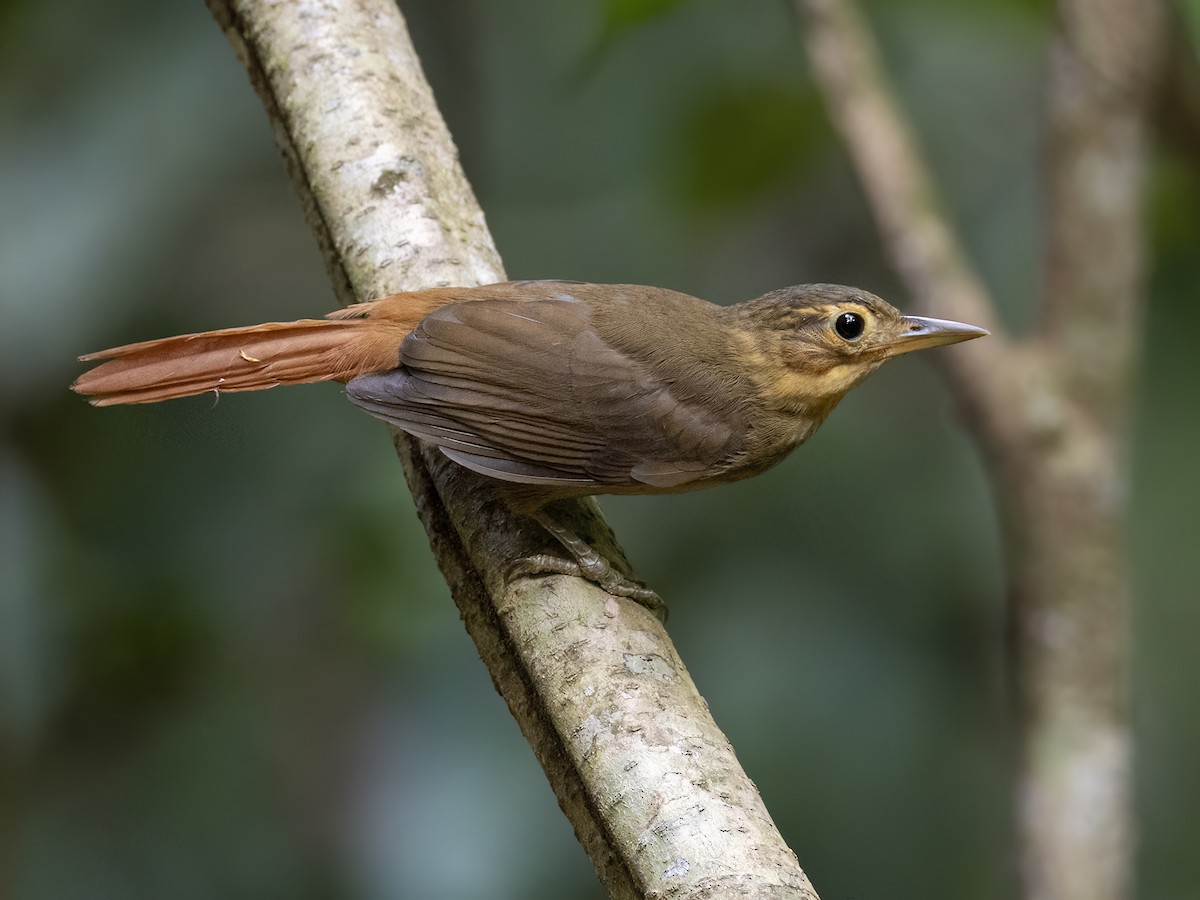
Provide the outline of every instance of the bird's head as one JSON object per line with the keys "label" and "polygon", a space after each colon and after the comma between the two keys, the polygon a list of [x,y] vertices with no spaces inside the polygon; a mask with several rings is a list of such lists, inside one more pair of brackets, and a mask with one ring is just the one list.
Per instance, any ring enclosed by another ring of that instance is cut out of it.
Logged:
{"label": "bird's head", "polygon": [[780,407],[798,409],[828,405],[828,409],[888,359],[910,351],[965,341],[989,334],[985,329],[963,323],[903,314],[877,296],[852,287],[818,284],[787,287],[730,308],[741,322],[755,354],[761,354],[758,369],[766,375],[763,387]]}

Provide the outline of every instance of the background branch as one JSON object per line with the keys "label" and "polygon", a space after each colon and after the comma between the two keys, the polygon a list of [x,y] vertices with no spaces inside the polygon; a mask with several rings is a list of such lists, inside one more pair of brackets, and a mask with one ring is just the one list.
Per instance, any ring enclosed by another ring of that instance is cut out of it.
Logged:
{"label": "background branch", "polygon": [[[1159,57],[1160,7],[1140,0],[1063,1],[1053,50],[1047,109],[1049,146],[1046,288],[1043,333],[1018,341],[997,333],[974,353],[944,354],[946,372],[988,459],[1006,525],[1020,720],[1019,826],[1025,896],[1042,900],[1109,900],[1124,896],[1131,882],[1130,728],[1127,697],[1129,596],[1124,525],[1127,476],[1124,433],[1143,281],[1142,177],[1146,166],[1146,119]],[[852,0],[798,0],[811,62],[832,117],[856,165],[891,259],[918,305],[933,313],[978,321],[998,332],[993,305],[946,220],[907,123],[891,94],[874,42]]]}
{"label": "background branch", "polygon": [[[568,818],[612,897],[817,897],[699,695],[660,623],[636,604],[606,595],[587,581],[559,577],[507,582],[504,574],[517,557],[548,548],[546,536],[493,500],[485,483],[398,434],[393,437],[436,556],[481,656],[542,765]],[[264,0],[209,0],[211,8],[260,93],[342,302],[439,284],[469,285],[503,279],[500,263],[394,3],[384,0],[271,3]],[[619,552],[593,504],[577,504],[578,528]]]}
{"label": "background branch", "polygon": [[950,224],[912,136],[912,130],[893,97],[880,62],[879,53],[855,4],[836,0],[796,0],[803,19],[806,47],[830,116],[844,140],[876,220],[889,259],[912,296],[912,305],[922,313],[979,324],[992,332],[992,337],[973,346],[970,353],[951,352],[939,354],[936,361],[947,369],[949,387],[989,445],[1001,450],[1019,439],[1006,419],[995,412],[1014,401],[996,396],[1008,388],[990,375],[1016,352],[999,320],[985,285],[973,269]]}
{"label": "background branch", "polygon": [[1122,433],[1138,333],[1143,268],[1142,205],[1147,137],[1146,123],[1161,60],[1160,41],[1162,10],[1158,3],[1133,0],[1060,0],[1058,28],[1051,49],[1047,104],[1047,224],[1045,280],[1043,299],[1046,328],[1060,360],[1063,385],[1074,403],[1110,435]]}

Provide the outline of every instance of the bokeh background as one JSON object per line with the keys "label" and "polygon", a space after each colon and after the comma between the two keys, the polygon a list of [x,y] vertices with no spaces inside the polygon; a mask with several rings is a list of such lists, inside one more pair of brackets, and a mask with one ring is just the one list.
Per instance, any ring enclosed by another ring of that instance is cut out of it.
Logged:
{"label": "bokeh background", "polygon": [[[327,385],[97,412],[67,391],[79,353],[152,336],[324,313],[334,300],[255,95],[201,2],[2,0],[0,29],[0,896],[22,900],[93,898],[600,898],[590,867],[466,635],[430,556],[385,432]],[[984,469],[927,358],[897,360],[846,401],[812,444],[765,477],[710,493],[603,504],[639,570],[674,606],[670,632],[801,862],[825,898],[1007,898],[1015,889],[1008,776],[1012,760],[1004,650],[1003,551]],[[788,3],[779,0],[407,1],[401,4],[511,276],[657,283],[727,303],[796,281],[846,281],[905,302],[883,259],[862,197],[813,91]],[[1132,530],[1136,570],[1139,898],[1200,898],[1200,476],[1200,353],[1200,165],[1166,120],[1149,191],[1153,269],[1132,453]],[[871,2],[866,6],[956,221],[1013,329],[1028,328],[1038,285],[1039,115],[1052,4],[1030,0]]]}

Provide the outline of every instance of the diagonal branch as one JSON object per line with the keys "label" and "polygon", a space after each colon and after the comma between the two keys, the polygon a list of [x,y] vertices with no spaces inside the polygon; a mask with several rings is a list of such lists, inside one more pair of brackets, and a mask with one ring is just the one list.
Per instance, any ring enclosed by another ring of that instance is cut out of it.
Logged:
{"label": "diagonal branch", "polygon": [[996,332],[998,328],[988,291],[972,269],[942,209],[942,205],[912,136],[910,125],[901,114],[882,71],[878,50],[861,21],[857,7],[835,0],[803,0],[798,4],[805,15],[805,34],[810,60],[826,97],[826,105],[853,159],[891,260],[923,309],[935,309]]}
{"label": "diagonal branch", "polygon": [[[499,690],[543,766],[560,804],[612,897],[732,897],[813,900],[817,897],[711,716],[660,623],[645,610],[575,578],[506,579],[514,559],[550,548],[542,531],[496,502],[484,481],[400,434],[393,436],[420,514],[462,617]],[[394,2],[385,0],[208,0],[260,94],[342,302],[441,284],[471,285],[503,279],[502,267]],[[574,509],[579,531],[619,552],[594,504],[580,503]]]}
{"label": "diagonal branch", "polygon": [[880,61],[879,52],[855,5],[837,0],[795,0],[804,24],[804,36],[810,61],[826,101],[826,107],[853,160],[892,265],[900,275],[919,312],[978,324],[992,332],[992,337],[972,347],[970,353],[945,352],[937,360],[948,369],[950,387],[989,451],[998,456],[1019,439],[1005,421],[994,413],[1008,401],[995,395],[1006,388],[989,375],[1016,353],[996,316],[994,303],[952,229],[908,124],[894,99]]}

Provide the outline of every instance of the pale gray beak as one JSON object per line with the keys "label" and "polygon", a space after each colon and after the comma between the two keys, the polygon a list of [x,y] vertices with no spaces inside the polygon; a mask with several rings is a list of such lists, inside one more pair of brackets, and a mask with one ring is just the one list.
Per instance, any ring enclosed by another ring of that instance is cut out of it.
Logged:
{"label": "pale gray beak", "polygon": [[891,346],[888,355],[893,356],[920,349],[965,341],[988,335],[987,330],[960,322],[917,316],[903,316],[902,321],[903,330]]}

